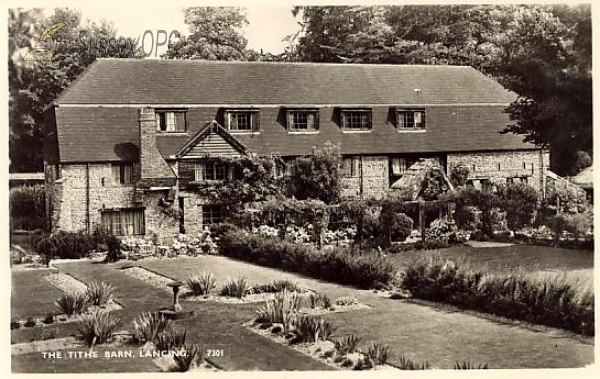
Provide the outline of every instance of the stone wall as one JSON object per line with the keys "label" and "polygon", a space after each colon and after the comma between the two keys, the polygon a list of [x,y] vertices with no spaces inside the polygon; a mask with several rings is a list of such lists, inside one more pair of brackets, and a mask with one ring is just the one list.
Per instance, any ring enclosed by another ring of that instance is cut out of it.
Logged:
{"label": "stone wall", "polygon": [[146,235],[152,236],[157,244],[165,244],[171,242],[170,240],[178,235],[179,231],[179,218],[171,214],[165,212],[166,207],[179,208],[176,202],[165,202],[161,199],[167,198],[167,191],[147,191],[144,196]]}
{"label": "stone wall", "polygon": [[[86,164],[62,164],[61,178],[55,182],[53,194],[54,201],[53,224],[53,231],[61,230],[70,231],[86,230],[89,222],[89,230],[92,230],[101,223],[101,210],[115,208],[128,208],[136,206],[133,202],[134,184],[122,184],[115,181],[112,175],[112,165],[108,162],[98,164],[89,164],[86,168]],[[140,166],[134,165],[134,171],[138,171]],[[87,214],[89,201],[89,216]],[[89,196],[87,189],[89,182]],[[89,181],[87,176],[89,171]]]}
{"label": "stone wall", "polygon": [[184,218],[185,234],[195,235],[203,231],[203,224],[202,209],[201,205],[207,201],[201,196],[197,194],[189,192],[185,192],[181,191],[179,195],[183,197],[184,209]]}
{"label": "stone wall", "polygon": [[175,174],[158,150],[156,144],[156,118],[154,109],[150,108],[144,108],[140,110],[139,118],[140,132],[140,145],[141,179],[168,178],[175,178]]}
{"label": "stone wall", "polygon": [[[87,230],[89,221],[89,230],[93,231],[96,227],[101,225],[101,211],[105,209],[131,208],[143,206],[144,210],[146,234],[155,234],[162,238],[168,238],[176,236],[179,231],[179,220],[163,212],[159,198],[167,198],[167,191],[147,191],[144,195],[144,200],[142,204],[133,201],[135,188],[133,184],[122,184],[114,180],[112,174],[112,165],[108,163],[101,163],[97,164],[90,164],[88,169],[85,164],[63,164],[61,178],[54,181],[51,192],[52,206],[52,232],[60,230],[69,231]],[[139,178],[139,165],[135,164],[134,169],[134,176]],[[89,200],[87,193],[88,180],[86,175],[89,171]],[[89,202],[89,216],[88,213],[88,200]],[[172,206],[177,207],[176,203]]]}
{"label": "stone wall", "polygon": [[495,182],[505,182],[511,178],[518,178],[523,179],[528,184],[540,190],[544,188],[545,178],[545,171],[548,164],[548,154],[539,150],[530,150],[526,151],[511,151],[467,153],[448,154],[447,160],[448,170],[456,166],[464,166],[470,168],[470,179],[479,180],[483,180],[488,179]]}
{"label": "stone wall", "polygon": [[357,156],[356,176],[349,176],[350,171],[347,167],[342,170],[342,174],[341,185],[342,189],[341,194],[342,198],[360,198],[362,193],[362,198],[371,198],[380,199],[384,197],[389,188],[389,158],[386,156]]}

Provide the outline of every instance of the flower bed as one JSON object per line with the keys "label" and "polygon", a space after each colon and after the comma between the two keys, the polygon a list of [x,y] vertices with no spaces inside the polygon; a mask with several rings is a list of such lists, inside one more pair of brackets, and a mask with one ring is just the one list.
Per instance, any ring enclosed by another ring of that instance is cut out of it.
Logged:
{"label": "flower bed", "polygon": [[278,268],[299,273],[315,278],[343,284],[353,285],[365,289],[384,286],[392,281],[395,271],[394,267],[380,257],[372,255],[358,255],[346,248],[334,248],[326,251],[318,250],[311,246],[292,244],[276,238],[265,238],[240,231],[226,233],[220,240],[221,254],[227,256],[265,266]]}
{"label": "flower bed", "polygon": [[592,288],[573,288],[569,282],[549,278],[536,280],[523,276],[486,276],[480,272],[470,272],[462,270],[450,260],[446,262],[416,263],[405,271],[401,286],[403,290],[409,291],[413,297],[431,301],[447,303],[458,307],[548,326],[560,328],[584,335],[594,335],[594,298]]}

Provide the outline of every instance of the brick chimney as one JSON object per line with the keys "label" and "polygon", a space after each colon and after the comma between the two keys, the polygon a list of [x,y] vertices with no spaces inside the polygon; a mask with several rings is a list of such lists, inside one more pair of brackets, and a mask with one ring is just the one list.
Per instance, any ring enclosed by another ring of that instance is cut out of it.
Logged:
{"label": "brick chimney", "polygon": [[147,107],[141,109],[139,114],[140,136],[140,155],[141,177],[142,182],[148,181],[152,182],[163,179],[176,179],[175,174],[158,150],[156,146],[156,118],[154,109]]}

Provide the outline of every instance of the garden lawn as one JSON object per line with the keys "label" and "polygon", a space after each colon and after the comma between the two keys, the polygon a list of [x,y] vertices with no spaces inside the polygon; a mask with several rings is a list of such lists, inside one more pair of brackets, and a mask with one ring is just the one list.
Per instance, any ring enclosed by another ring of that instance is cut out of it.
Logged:
{"label": "garden lawn", "polygon": [[473,270],[493,274],[508,274],[520,271],[528,272],[537,271],[569,271],[580,272],[586,279],[590,278],[586,272],[591,274],[594,266],[594,252],[590,251],[517,244],[516,245],[492,247],[474,247],[466,245],[455,246],[443,249],[411,251],[388,255],[386,258],[401,270],[407,267],[416,260],[437,257],[451,260]]}
{"label": "garden lawn", "polygon": [[31,270],[12,270],[11,303],[11,318],[24,319],[30,316],[42,316],[48,313],[59,313],[54,301],[62,295],[62,291],[43,278],[43,276],[55,273],[57,269],[35,269]]}
{"label": "garden lawn", "polygon": [[[594,362],[594,347],[591,339],[570,337],[559,331],[535,331],[521,326],[491,321],[485,318],[461,312],[446,311],[423,305],[383,298],[371,292],[302,277],[298,275],[217,256],[203,256],[201,257],[139,261],[140,265],[163,275],[185,281],[190,276],[205,270],[213,272],[217,278],[217,291],[227,278],[243,275],[252,283],[264,283],[279,279],[287,279],[329,296],[332,300],[342,296],[352,296],[374,308],[344,313],[334,313],[322,316],[339,326],[338,334],[355,333],[363,337],[363,347],[370,342],[388,344],[392,349],[389,363],[399,365],[401,355],[420,362],[428,361],[434,368],[449,369],[458,361],[469,361],[475,364],[487,364],[492,368],[540,368],[581,367]],[[184,301],[184,308],[192,303]],[[248,320],[255,316],[248,312]],[[254,310],[260,305],[254,304]]]}
{"label": "garden lawn", "polygon": [[[247,330],[240,324],[254,317],[256,304],[234,305],[219,303],[200,303],[184,302],[185,309],[195,309],[196,314],[193,318],[174,322],[174,327],[187,329],[186,344],[195,344],[204,349],[225,349],[225,356],[220,358],[211,358],[210,362],[225,370],[258,370],[267,371],[290,370],[331,370],[329,366]],[[115,286],[115,297],[124,308],[114,312],[121,316],[122,324],[119,330],[133,330],[133,319],[143,311],[154,311],[172,304],[172,294],[124,274],[118,267],[121,263],[108,265],[91,261],[73,261],[57,263],[59,269],[86,283],[94,281],[105,281]],[[136,362],[130,359],[118,360],[110,359],[107,363],[100,360],[90,363],[83,360],[72,360],[67,363],[59,359],[54,362],[46,360],[43,366],[32,368],[26,358],[35,354],[24,356],[13,356],[13,372],[26,372],[103,372],[104,365],[112,365],[113,372],[137,372],[140,365],[149,371],[155,371],[155,365],[151,362]],[[18,330],[11,332],[11,337],[21,336],[24,332]],[[31,328],[30,335],[38,332],[41,327]],[[71,333],[76,333],[75,325],[70,323]],[[183,263],[181,259],[167,261]]]}

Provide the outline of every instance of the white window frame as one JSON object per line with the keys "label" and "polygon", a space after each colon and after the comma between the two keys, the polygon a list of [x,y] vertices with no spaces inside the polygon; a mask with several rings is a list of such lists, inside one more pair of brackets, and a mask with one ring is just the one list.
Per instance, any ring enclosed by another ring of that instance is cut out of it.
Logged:
{"label": "white window frame", "polygon": [[[157,132],[162,133],[183,133],[187,132],[187,111],[183,110],[158,110],[155,112],[156,116],[156,124]],[[182,128],[177,129],[178,124],[176,114],[182,114],[183,122]],[[162,119],[164,117],[165,121],[164,130],[162,127]]]}
{"label": "white window frame", "polygon": [[[342,130],[349,132],[368,132],[372,131],[373,126],[372,117],[372,109],[364,109],[342,109],[340,112]],[[358,127],[350,127],[349,124],[351,120],[353,123],[358,115]],[[365,114],[367,119],[365,120],[362,119]]]}
{"label": "white window frame", "polygon": [[[232,133],[257,133],[259,129],[259,122],[260,118],[259,111],[255,109],[240,109],[238,110],[227,110],[225,113],[225,120],[226,126],[228,131]],[[246,121],[249,122],[249,128],[239,129],[238,122],[232,122],[234,117],[239,117],[241,116],[246,116]]]}
{"label": "white window frame", "polygon": [[[319,129],[319,113],[318,109],[298,109],[292,108],[287,110],[287,126],[288,132],[301,134],[306,133],[317,133]],[[305,118],[301,121],[297,120],[299,118]],[[312,117],[312,123],[310,118]]]}
{"label": "white window frame", "polygon": [[424,109],[398,109],[396,112],[396,121],[397,127],[399,131],[426,131],[426,113]]}

